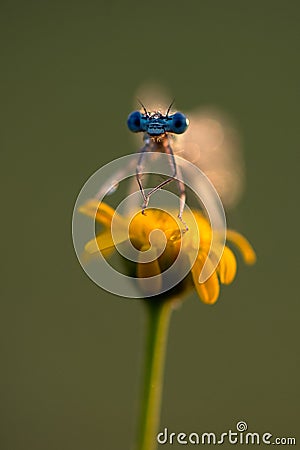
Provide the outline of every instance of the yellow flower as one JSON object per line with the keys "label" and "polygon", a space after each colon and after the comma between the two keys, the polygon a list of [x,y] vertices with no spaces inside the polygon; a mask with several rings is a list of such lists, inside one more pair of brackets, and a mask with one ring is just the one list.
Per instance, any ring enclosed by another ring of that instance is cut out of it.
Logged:
{"label": "yellow flower", "polygon": [[[185,220],[190,229],[184,234],[171,212],[148,208],[144,216],[140,211],[130,219],[117,214],[111,207],[104,203],[99,203],[95,200],[91,200],[80,207],[79,212],[91,217],[103,226],[102,232],[94,239],[85,244],[85,255],[88,259],[101,253],[106,259],[115,249],[116,245],[129,240],[142,258],[135,263],[135,275],[141,282],[141,288],[149,291],[149,285],[143,285],[143,280],[158,275],[150,289],[159,293],[161,288],[159,275],[173,265],[180,251],[184,252],[186,259],[190,261],[190,274],[181,283],[185,288],[194,286],[201,300],[207,304],[214,304],[219,296],[220,284],[230,284],[234,280],[237,269],[236,257],[227,244],[232,244],[240,253],[245,263],[251,265],[255,263],[256,256],[254,251],[247,239],[237,232],[232,230],[226,230],[226,241],[221,258],[207,280],[201,283],[199,277],[206,260],[213,265],[208,256],[211,244],[212,232],[209,222],[200,211],[192,210],[194,222],[189,220],[191,213],[186,212]],[[152,249],[155,253],[155,248],[161,248],[164,242],[164,251],[149,262],[142,262],[144,252]],[[112,220],[114,221],[114,227],[117,231],[112,234],[111,230]],[[160,230],[164,233],[151,234],[154,230]],[[196,258],[191,257],[197,247]],[[177,291],[181,286],[176,286]]]}

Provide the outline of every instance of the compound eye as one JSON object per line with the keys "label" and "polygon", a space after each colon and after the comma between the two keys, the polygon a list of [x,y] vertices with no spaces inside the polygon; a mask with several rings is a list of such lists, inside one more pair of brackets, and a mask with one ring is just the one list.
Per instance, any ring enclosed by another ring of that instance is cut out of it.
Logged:
{"label": "compound eye", "polygon": [[185,115],[179,112],[178,112],[171,116],[172,121],[170,126],[171,130],[170,131],[176,134],[181,134],[185,132],[189,124],[189,121]]}
{"label": "compound eye", "polygon": [[141,124],[141,120],[142,114],[138,111],[134,111],[128,116],[127,123],[129,130],[136,133],[136,132],[140,132],[142,131]]}

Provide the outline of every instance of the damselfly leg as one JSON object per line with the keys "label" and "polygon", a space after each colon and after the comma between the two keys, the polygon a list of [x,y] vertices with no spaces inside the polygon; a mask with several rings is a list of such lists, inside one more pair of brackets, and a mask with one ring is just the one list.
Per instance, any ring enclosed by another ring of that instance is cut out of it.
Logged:
{"label": "damselfly leg", "polygon": [[136,170],[136,177],[140,190],[143,199],[142,210],[142,214],[145,214],[145,211],[148,206],[150,198],[154,193],[165,186],[171,182],[175,180],[177,183],[179,192],[180,200],[178,218],[183,223],[185,227],[185,231],[189,230],[187,226],[183,220],[182,216],[185,204],[186,196],[184,183],[181,181],[181,177],[180,168],[177,166],[172,148],[169,141],[169,139],[166,135],[161,141],[160,146],[162,146],[162,150],[165,154],[169,155],[169,162],[171,167],[173,171],[172,175],[163,181],[153,188],[146,194],[142,183],[143,167],[143,161],[145,153],[152,150],[153,143],[148,136],[146,139],[145,139],[145,146],[141,149],[139,158]]}

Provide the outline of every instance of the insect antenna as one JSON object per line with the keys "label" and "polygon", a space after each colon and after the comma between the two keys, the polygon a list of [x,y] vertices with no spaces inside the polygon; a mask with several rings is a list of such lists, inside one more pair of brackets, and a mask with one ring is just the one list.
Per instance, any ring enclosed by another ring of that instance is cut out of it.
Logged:
{"label": "insect antenna", "polygon": [[166,116],[167,118],[170,111],[172,106],[173,106],[175,99],[176,98],[174,98],[171,103],[169,107],[168,108],[168,109],[166,113]]}
{"label": "insect antenna", "polygon": [[140,99],[137,99],[140,104],[144,110],[145,113],[147,117],[149,117],[149,113],[144,105],[141,101]]}

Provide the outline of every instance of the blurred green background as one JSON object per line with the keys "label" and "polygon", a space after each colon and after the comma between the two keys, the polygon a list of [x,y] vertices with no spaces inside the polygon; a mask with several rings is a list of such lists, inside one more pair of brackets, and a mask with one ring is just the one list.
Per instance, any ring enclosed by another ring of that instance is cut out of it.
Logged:
{"label": "blurred green background", "polygon": [[299,1],[259,1],[124,2],[2,1],[0,13],[1,63],[1,118],[0,125],[1,179],[1,247],[2,263],[0,332],[1,358],[0,385],[1,393],[0,448],[4,450],[64,450],[129,449],[134,438],[145,320],[143,306],[139,301],[117,298],[103,291],[90,281],[79,265],[72,246],[71,231],[72,209],[81,186],[96,169],[114,158],[136,150],[126,126],[127,115],[132,109],[136,87],[151,79],[168,87],[184,111],[203,105],[216,105],[233,117],[242,133],[247,167],[247,190],[229,223],[246,235],[257,250],[258,262],[252,269],[239,264],[239,274],[234,284],[222,290],[221,297],[214,307],[204,306],[194,293],[173,316],[168,350],[161,426],[176,432],[228,431],[239,420],[246,420],[251,431],[270,432],[275,436],[296,436],[299,431],[299,259],[297,251],[299,226],[298,180],[299,176]]}

